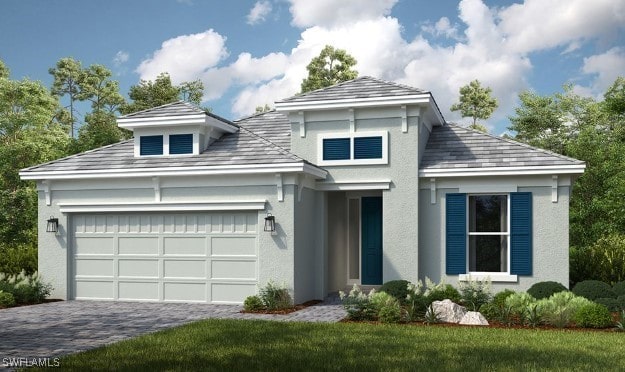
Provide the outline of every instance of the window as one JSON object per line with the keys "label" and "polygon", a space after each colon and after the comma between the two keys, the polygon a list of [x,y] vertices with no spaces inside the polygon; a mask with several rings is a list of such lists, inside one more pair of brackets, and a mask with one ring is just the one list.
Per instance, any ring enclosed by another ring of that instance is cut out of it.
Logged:
{"label": "window", "polygon": [[169,154],[193,154],[193,134],[178,134],[176,135],[169,135]]}
{"label": "window", "polygon": [[354,133],[347,135],[340,135],[328,134],[320,136],[318,152],[318,165],[345,165],[388,164],[388,155],[387,132],[365,132],[361,133]]}
{"label": "window", "polygon": [[469,272],[508,272],[508,244],[509,240],[508,217],[508,199],[507,195],[471,195],[469,198],[469,219],[468,230],[469,250],[468,254],[469,268]]}
{"label": "window", "polygon": [[149,155],[163,155],[163,135],[154,135],[152,136],[140,136],[140,156]]}

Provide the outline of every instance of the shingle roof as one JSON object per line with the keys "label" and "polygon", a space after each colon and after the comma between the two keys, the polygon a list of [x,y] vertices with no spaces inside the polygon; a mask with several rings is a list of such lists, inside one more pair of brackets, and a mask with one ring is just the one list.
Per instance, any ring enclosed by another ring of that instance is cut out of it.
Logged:
{"label": "shingle roof", "polygon": [[213,166],[234,165],[268,164],[304,162],[304,160],[250,131],[242,127],[236,133],[224,135],[200,155],[169,157],[171,156],[155,157],[135,157],[133,140],[129,140],[25,169],[24,172],[74,171],[97,170],[134,169],[173,167]]}
{"label": "shingle roof", "polygon": [[277,102],[303,102],[323,100],[356,99],[361,99],[379,97],[393,97],[420,94],[427,94],[430,92],[408,86],[392,82],[382,80],[368,76],[363,76],[355,79],[337,84],[332,86],[293,96]]}
{"label": "shingle roof", "polygon": [[235,121],[236,124],[249,130],[279,146],[287,150],[290,150],[290,144],[291,132],[290,121],[286,115],[273,110],[265,113],[258,114]]}
{"label": "shingle roof", "polygon": [[565,165],[584,165],[582,161],[520,143],[451,124],[433,127],[420,166],[420,170],[433,169],[485,168],[502,167],[544,166]]}
{"label": "shingle roof", "polygon": [[229,124],[234,124],[229,120],[206,111],[190,103],[183,101],[175,102],[152,108],[136,112],[121,116],[120,119],[128,119],[149,118],[173,116],[180,116],[204,114]]}

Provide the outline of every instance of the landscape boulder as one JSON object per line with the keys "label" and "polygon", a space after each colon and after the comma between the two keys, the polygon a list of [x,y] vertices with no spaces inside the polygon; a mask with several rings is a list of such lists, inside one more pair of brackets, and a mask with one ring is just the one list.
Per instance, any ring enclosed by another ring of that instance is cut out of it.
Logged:
{"label": "landscape boulder", "polygon": [[489,324],[485,317],[480,313],[471,311],[472,312],[467,312],[462,318],[459,323],[459,324],[466,325],[489,325]]}
{"label": "landscape boulder", "polygon": [[432,302],[432,309],[438,317],[441,322],[452,323],[459,323],[463,318],[467,312],[466,308],[455,303],[448,299],[441,301],[436,301]]}

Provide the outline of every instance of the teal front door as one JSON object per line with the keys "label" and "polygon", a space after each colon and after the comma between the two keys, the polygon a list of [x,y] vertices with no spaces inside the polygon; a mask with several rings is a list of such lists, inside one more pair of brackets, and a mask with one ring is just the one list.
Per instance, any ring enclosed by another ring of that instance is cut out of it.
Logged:
{"label": "teal front door", "polygon": [[361,202],[361,221],[362,277],[361,284],[366,285],[378,285],[382,284],[382,197],[362,197]]}

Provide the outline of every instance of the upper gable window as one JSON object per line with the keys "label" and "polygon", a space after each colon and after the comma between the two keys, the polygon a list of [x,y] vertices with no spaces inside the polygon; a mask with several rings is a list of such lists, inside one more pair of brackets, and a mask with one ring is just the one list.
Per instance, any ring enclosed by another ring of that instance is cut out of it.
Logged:
{"label": "upper gable window", "polygon": [[140,156],[149,155],[163,155],[163,135],[152,135],[150,136],[140,136]]}
{"label": "upper gable window", "polygon": [[363,132],[361,133],[339,134],[321,134],[318,139],[318,165],[323,165],[327,166],[336,165],[358,165],[381,164],[388,164],[388,137],[387,132]]}
{"label": "upper gable window", "polygon": [[178,134],[176,135],[169,135],[169,154],[193,154],[193,134]]}

